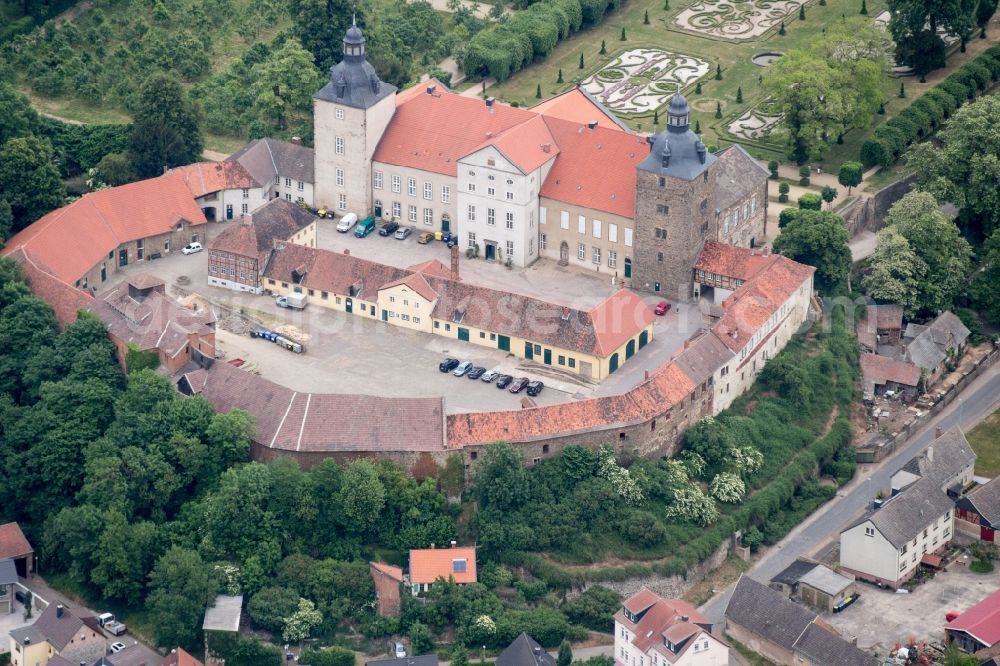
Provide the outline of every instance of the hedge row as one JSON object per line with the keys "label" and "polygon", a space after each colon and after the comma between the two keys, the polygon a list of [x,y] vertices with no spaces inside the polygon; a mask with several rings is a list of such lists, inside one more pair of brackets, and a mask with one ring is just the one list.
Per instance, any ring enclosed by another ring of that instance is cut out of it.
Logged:
{"label": "hedge row", "polygon": [[959,107],[968,101],[975,99],[977,92],[984,91],[1000,79],[1000,45],[995,45],[964,65],[893,118],[873,132],[872,138],[864,142],[860,149],[860,160],[866,168],[878,165],[888,166],[897,160],[909,145],[933,131]]}
{"label": "hedge row", "polygon": [[477,33],[473,36],[460,60],[461,67],[467,75],[482,74],[490,76],[501,82],[532,62],[535,57],[547,57],[558,43],[579,30],[583,24],[594,25],[601,23],[608,12],[619,7],[622,0],[541,0],[526,9],[515,12],[506,19]]}

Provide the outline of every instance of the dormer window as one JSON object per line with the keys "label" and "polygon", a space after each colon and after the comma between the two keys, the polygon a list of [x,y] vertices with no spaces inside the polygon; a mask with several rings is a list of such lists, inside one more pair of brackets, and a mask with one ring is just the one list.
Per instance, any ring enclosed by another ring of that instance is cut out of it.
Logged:
{"label": "dormer window", "polygon": [[465,573],[467,570],[467,560],[463,558],[461,559],[453,559],[452,564],[452,569],[453,573]]}

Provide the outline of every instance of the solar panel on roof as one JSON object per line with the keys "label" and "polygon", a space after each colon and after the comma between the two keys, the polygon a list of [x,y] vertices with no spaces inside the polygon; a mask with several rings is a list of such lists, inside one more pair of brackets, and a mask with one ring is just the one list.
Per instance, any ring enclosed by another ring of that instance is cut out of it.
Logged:
{"label": "solar panel on roof", "polygon": [[453,565],[453,572],[458,573],[463,573],[467,571],[467,559],[454,559],[452,563]]}

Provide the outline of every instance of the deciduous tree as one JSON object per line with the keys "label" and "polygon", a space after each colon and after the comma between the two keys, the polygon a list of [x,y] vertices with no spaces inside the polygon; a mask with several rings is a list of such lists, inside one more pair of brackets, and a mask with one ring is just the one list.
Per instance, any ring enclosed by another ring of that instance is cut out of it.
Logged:
{"label": "deciduous tree", "polygon": [[849,246],[849,236],[842,220],[839,216],[826,211],[800,210],[793,220],[786,225],[774,242],[774,250],[794,260],[816,267],[815,284],[818,291],[825,294],[837,293],[846,288],[846,282],[851,266],[851,254]]}
{"label": "deciduous tree", "polygon": [[195,109],[178,81],[165,74],[153,74],[142,86],[135,111],[133,128],[129,148],[129,158],[137,175],[144,178],[160,175],[165,167],[169,168],[187,164],[199,160],[204,146]]}
{"label": "deciduous tree", "polygon": [[32,135],[9,139],[0,148],[0,193],[11,209],[11,231],[17,232],[65,202],[65,189],[58,170],[52,148],[48,141]]}
{"label": "deciduous tree", "polygon": [[155,630],[157,645],[167,648],[179,646],[194,650],[201,643],[201,624],[206,608],[214,599],[218,589],[218,584],[210,569],[197,552],[175,546],[171,548],[158,560],[149,577],[150,592],[145,605],[157,620]]}

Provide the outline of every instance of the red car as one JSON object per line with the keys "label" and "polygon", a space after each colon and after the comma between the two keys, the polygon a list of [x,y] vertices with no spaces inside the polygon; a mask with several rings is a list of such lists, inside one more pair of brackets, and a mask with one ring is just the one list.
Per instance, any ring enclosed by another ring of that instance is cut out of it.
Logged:
{"label": "red car", "polygon": [[661,301],[656,305],[654,309],[654,313],[658,316],[662,316],[666,314],[671,308],[671,304],[665,301]]}
{"label": "red car", "polygon": [[518,393],[524,389],[528,385],[529,381],[527,377],[522,377],[514,380],[509,386],[508,391],[512,393]]}

